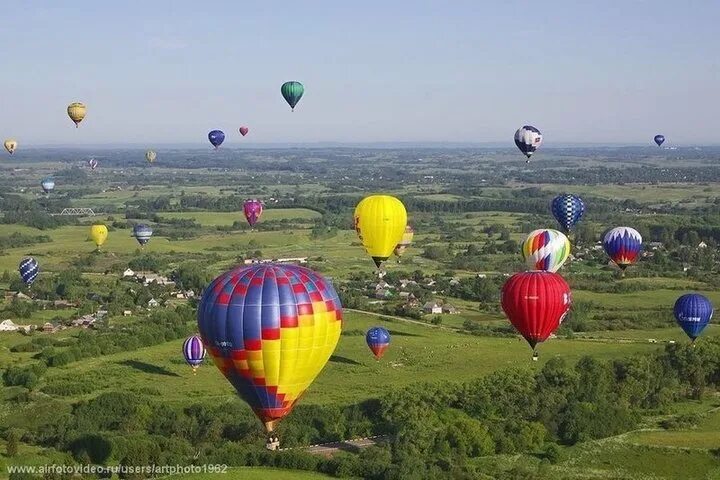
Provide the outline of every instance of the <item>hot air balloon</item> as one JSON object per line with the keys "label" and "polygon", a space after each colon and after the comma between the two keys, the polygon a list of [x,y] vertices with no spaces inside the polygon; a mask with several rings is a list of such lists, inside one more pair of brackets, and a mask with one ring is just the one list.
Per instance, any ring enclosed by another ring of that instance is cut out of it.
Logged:
{"label": "hot air balloon", "polygon": [[390,343],[390,334],[384,327],[373,327],[366,332],[366,341],[368,346],[373,353],[376,359],[379,360],[384,354]]}
{"label": "hot air balloon", "polygon": [[539,229],[531,232],[522,245],[522,254],[527,266],[531,270],[543,270],[552,272],[556,272],[566,261],[570,252],[570,244],[568,239],[562,232],[552,229]]}
{"label": "hot air balloon", "polygon": [[193,375],[195,375],[198,367],[204,360],[206,353],[202,340],[199,336],[193,335],[186,339],[183,344],[183,354],[186,362],[192,367]]}
{"label": "hot air balloon", "polygon": [[291,111],[295,111],[293,110],[302,97],[304,93],[304,86],[300,82],[294,81],[290,81],[285,83],[281,87],[281,93],[285,100],[291,107]]}
{"label": "hot air balloon", "polygon": [[693,342],[694,342],[711,320],[714,311],[713,306],[709,299],[700,294],[695,293],[691,293],[680,296],[675,303],[674,308],[674,315],[678,324]]}
{"label": "hot air balloon", "polygon": [[661,146],[663,142],[664,144],[665,139],[664,135],[660,134],[659,134],[654,137],[654,142],[659,146]]}
{"label": "hot air balloon", "polygon": [[41,186],[45,193],[48,194],[55,189],[55,182],[53,178],[51,177],[47,177],[41,181]]}
{"label": "hot air balloon", "polygon": [[402,202],[393,196],[383,195],[372,195],[361,200],[356,207],[354,214],[354,225],[357,233],[368,254],[371,256],[377,267],[391,255],[396,247],[401,241],[406,228],[407,220],[406,210]]}
{"label": "hot air balloon", "polygon": [[642,237],[635,229],[628,227],[616,227],[606,233],[603,240],[603,246],[607,254],[613,262],[617,264],[623,272],[630,265],[634,264],[637,260],[640,254],[642,246]]}
{"label": "hot air balloon", "polygon": [[75,102],[70,104],[67,108],[67,113],[70,118],[75,124],[77,129],[79,127],[79,123],[85,118],[86,112],[86,107],[83,103]]}
{"label": "hot air balloon", "polygon": [[92,158],[88,160],[88,166],[93,170],[95,170],[96,169],[98,165],[98,161],[96,159]]}
{"label": "hot air balloon", "polygon": [[217,149],[224,142],[225,136],[224,132],[220,130],[213,130],[208,133],[208,139],[213,146]]}
{"label": "hot air balloon", "polygon": [[394,249],[394,253],[398,258],[402,256],[407,248],[411,245],[414,234],[414,229],[409,225],[407,225],[404,233],[401,240]]}
{"label": "hot air balloon", "polygon": [[526,163],[530,163],[530,158],[537,149],[542,143],[543,138],[541,132],[536,128],[529,125],[525,125],[517,130],[514,137],[515,144],[522,153],[526,155],[527,158]]}
{"label": "hot air balloon", "polygon": [[155,161],[157,157],[157,153],[156,152],[152,150],[148,150],[145,154],[146,161],[151,164]]}
{"label": "hot air balloon", "polygon": [[107,239],[108,235],[108,230],[106,226],[102,224],[95,224],[91,226],[90,234],[91,240],[95,243],[98,250],[104,244]]}
{"label": "hot air balloon", "polygon": [[249,130],[250,129],[246,126],[241,126],[239,129],[239,131],[242,136],[246,136],[248,134]]}
{"label": "hot air balloon", "polygon": [[153,234],[153,230],[150,226],[143,224],[138,224],[134,226],[132,236],[136,238],[137,242],[143,247],[148,243],[150,239]]}
{"label": "hot air balloon", "polygon": [[530,345],[534,352],[533,359],[537,359],[536,347],[538,343],[545,341],[559,326],[569,310],[571,303],[571,294],[570,287],[559,274],[545,271],[531,271],[515,274],[506,281],[501,292],[501,304],[504,311],[509,320]]}
{"label": "hot air balloon", "polygon": [[36,259],[32,257],[24,257],[19,264],[18,269],[22,280],[26,286],[30,287],[35,280],[39,273],[39,265]]}
{"label": "hot air balloon", "polygon": [[13,139],[8,139],[4,141],[4,146],[5,148],[9,153],[11,155],[13,154],[17,147],[17,141]]}
{"label": "hot air balloon", "polygon": [[216,364],[236,390],[239,396],[250,405],[269,433],[273,431],[277,422],[286,416],[325,365],[334,351],[340,336],[342,323],[342,306],[333,285],[320,275],[302,266],[283,264],[263,264],[239,267],[216,277],[205,290],[198,308],[198,324],[203,343]]}
{"label": "hot air balloon", "polygon": [[263,205],[259,200],[255,199],[251,199],[244,202],[243,209],[244,214],[251,228],[256,224],[262,214],[263,210]]}
{"label": "hot air balloon", "polygon": [[560,225],[564,232],[568,233],[581,219],[585,211],[585,204],[579,196],[568,194],[563,194],[555,197],[551,203],[551,210],[553,215]]}

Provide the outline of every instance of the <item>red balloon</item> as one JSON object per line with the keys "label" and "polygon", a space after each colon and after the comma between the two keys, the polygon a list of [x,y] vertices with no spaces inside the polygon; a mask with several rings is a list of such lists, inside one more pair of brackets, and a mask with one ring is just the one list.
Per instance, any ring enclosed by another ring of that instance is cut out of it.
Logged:
{"label": "red balloon", "polygon": [[504,285],[501,292],[501,304],[505,313],[513,325],[534,349],[538,343],[546,340],[561,324],[571,305],[571,293],[569,285],[559,274],[546,271],[530,271],[516,274],[509,278]]}
{"label": "red balloon", "polygon": [[249,130],[249,128],[245,126],[243,126],[239,128],[239,132],[240,132],[242,136],[246,136],[248,134]]}

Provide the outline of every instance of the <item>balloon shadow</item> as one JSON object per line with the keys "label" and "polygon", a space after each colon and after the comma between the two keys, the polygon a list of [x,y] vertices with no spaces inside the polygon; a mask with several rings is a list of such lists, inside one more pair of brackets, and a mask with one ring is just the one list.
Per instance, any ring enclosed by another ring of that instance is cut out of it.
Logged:
{"label": "balloon shadow", "polygon": [[352,365],[361,365],[361,363],[345,357],[334,355],[332,355],[329,360],[330,362],[347,364]]}
{"label": "balloon shadow", "polygon": [[424,337],[424,335],[417,334],[413,333],[402,332],[398,331],[390,330],[387,332],[389,332],[391,336],[395,336],[414,337]]}
{"label": "balloon shadow", "polygon": [[135,360],[125,360],[117,363],[121,365],[127,366],[146,373],[158,375],[170,376],[179,377],[180,375],[165,368],[155,365]]}

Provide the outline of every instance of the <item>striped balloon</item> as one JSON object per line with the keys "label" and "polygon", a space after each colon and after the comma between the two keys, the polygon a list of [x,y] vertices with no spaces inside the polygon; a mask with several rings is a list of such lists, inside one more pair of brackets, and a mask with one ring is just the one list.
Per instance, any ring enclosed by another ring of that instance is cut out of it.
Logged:
{"label": "striped balloon", "polygon": [[603,246],[607,254],[613,262],[617,264],[623,271],[630,265],[634,264],[639,257],[642,249],[642,238],[638,231],[630,227],[615,227],[606,233],[603,242]]}
{"label": "striped balloon", "polygon": [[263,264],[239,267],[223,274],[213,280],[205,290],[198,309],[198,324],[200,333],[211,357],[242,399],[248,403],[269,432],[273,431],[276,423],[288,414],[328,361],[339,341],[342,324],[342,307],[338,295],[330,282],[317,273],[301,266],[284,264]]}
{"label": "striped balloon", "polygon": [[674,315],[678,324],[693,341],[698,337],[711,320],[714,312],[713,306],[709,299],[701,294],[693,293],[683,295],[678,298],[674,306]]}
{"label": "striped balloon", "polygon": [[281,87],[281,93],[283,97],[290,106],[293,112],[295,107],[302,97],[304,93],[304,86],[300,82],[294,81],[290,81],[285,83]]}
{"label": "striped balloon", "polygon": [[555,197],[551,203],[551,210],[553,215],[565,232],[569,232],[575,224],[579,222],[583,216],[585,211],[585,205],[582,199],[576,195],[568,194],[564,194]]}
{"label": "striped balloon", "polygon": [[134,226],[133,231],[133,235],[136,239],[140,245],[144,247],[149,241],[153,234],[153,230],[150,226],[143,224],[139,224]]}
{"label": "striped balloon", "polygon": [[32,257],[26,257],[21,260],[18,269],[22,280],[28,287],[32,285],[40,271],[38,261]]}
{"label": "striped balloon", "polygon": [[570,252],[570,244],[568,239],[562,232],[552,229],[539,229],[531,232],[522,245],[522,254],[529,269],[532,270],[541,270],[555,272],[564,264],[568,257]]}
{"label": "striped balloon", "polygon": [[96,169],[98,165],[98,161],[96,159],[92,158],[88,160],[88,166],[93,170],[95,170]]}
{"label": "striped balloon", "polygon": [[384,327],[373,327],[366,332],[366,343],[378,361],[384,354],[390,343],[390,334]]}
{"label": "striped balloon", "polygon": [[204,360],[206,353],[202,340],[198,335],[193,335],[186,339],[183,344],[183,354],[186,361],[192,368],[194,374],[198,367]]}

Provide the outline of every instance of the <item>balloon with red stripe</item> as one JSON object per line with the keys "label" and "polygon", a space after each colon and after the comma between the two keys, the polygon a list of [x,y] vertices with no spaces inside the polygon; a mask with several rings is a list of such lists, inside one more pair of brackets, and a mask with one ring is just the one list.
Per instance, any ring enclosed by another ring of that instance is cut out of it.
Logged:
{"label": "balloon with red stripe", "polygon": [[617,264],[620,269],[624,271],[629,266],[635,263],[639,258],[642,248],[642,237],[638,231],[630,227],[620,226],[622,227],[616,227],[607,232],[604,237],[603,244],[604,250],[613,262]]}

